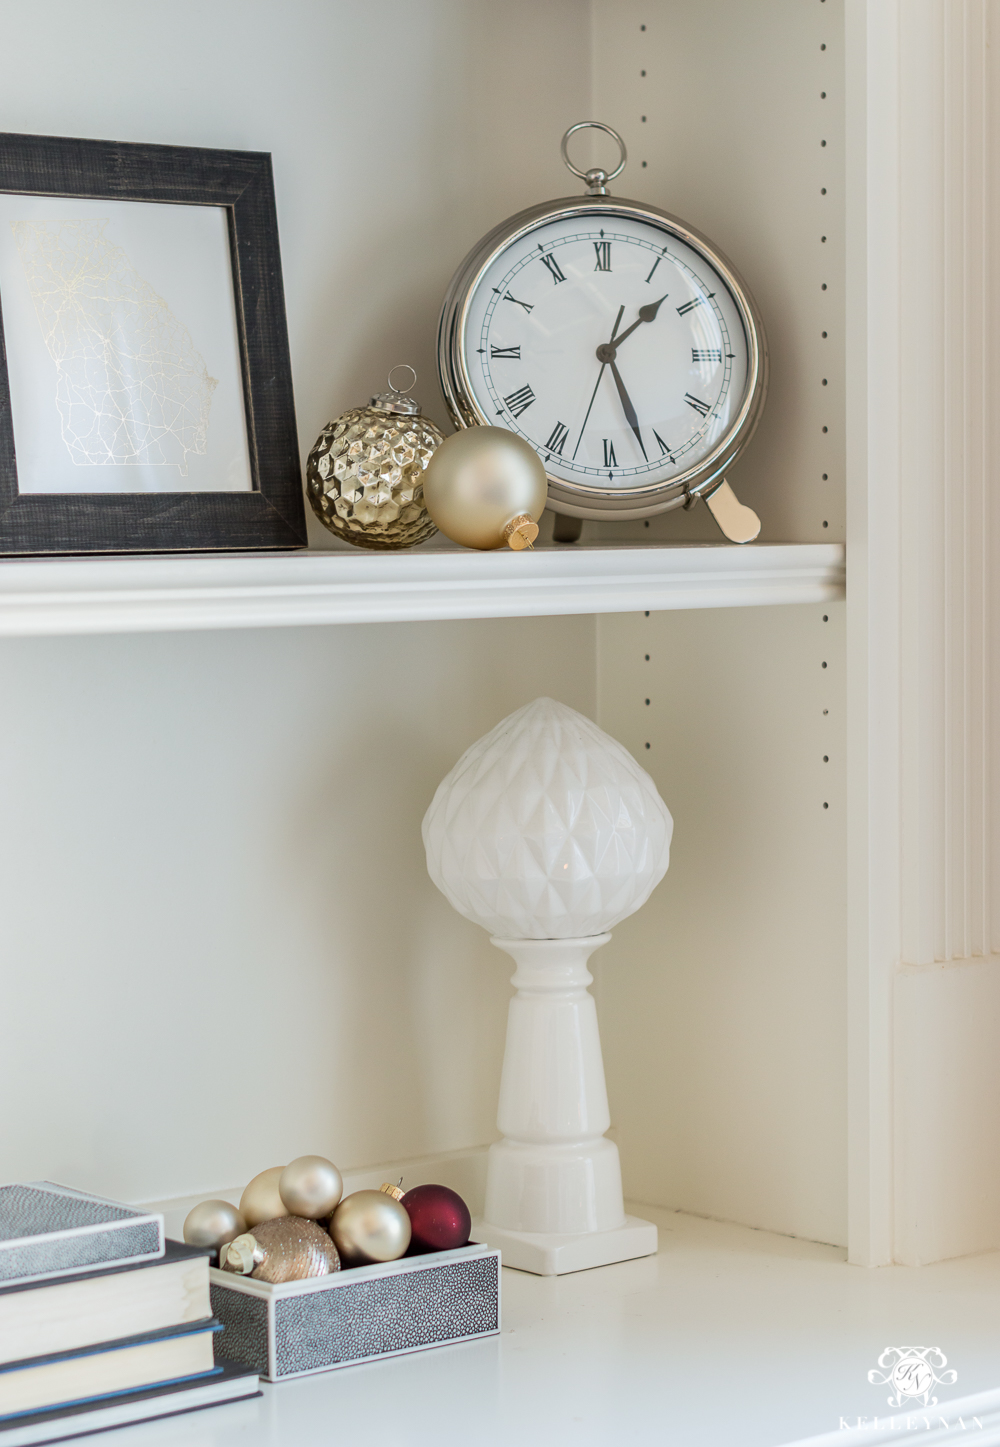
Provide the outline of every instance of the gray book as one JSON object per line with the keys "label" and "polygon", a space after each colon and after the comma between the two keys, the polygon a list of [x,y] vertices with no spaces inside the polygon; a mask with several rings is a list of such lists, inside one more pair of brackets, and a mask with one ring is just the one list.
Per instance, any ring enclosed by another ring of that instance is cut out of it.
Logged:
{"label": "gray book", "polygon": [[164,1217],[45,1181],[0,1186],[0,1284],[46,1279],[159,1258],[164,1252]]}

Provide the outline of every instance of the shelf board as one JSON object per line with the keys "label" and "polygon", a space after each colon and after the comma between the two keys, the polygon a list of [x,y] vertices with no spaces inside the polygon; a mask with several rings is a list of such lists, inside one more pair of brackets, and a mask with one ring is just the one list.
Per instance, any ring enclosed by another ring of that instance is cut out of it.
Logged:
{"label": "shelf board", "polygon": [[0,636],[33,636],[529,616],[826,602],[844,596],[845,552],[841,544],[783,544],[742,547],[725,545],[552,547],[521,554],[438,549],[387,555],[322,550],[285,554],[212,554],[7,560],[0,567]]}
{"label": "shelf board", "polygon": [[[920,1441],[995,1444],[998,1440],[1000,1325],[996,1305],[1000,1276],[1000,1252],[915,1268],[889,1267],[873,1272],[849,1265],[838,1248],[631,1204],[628,1209],[657,1223],[658,1255],[554,1279],[504,1269],[501,1335],[265,1386],[263,1398],[129,1430],[116,1439],[136,1447],[191,1447],[192,1441],[219,1447],[280,1447],[370,1440],[389,1414],[392,1436],[403,1444],[475,1444],[479,1447],[611,1447],[668,1443],[683,1447],[895,1447]],[[940,1345],[958,1382],[933,1389],[939,1403],[927,1412],[911,1400],[895,1416],[886,1401],[891,1389],[868,1381],[884,1349],[912,1342]],[[927,1415],[937,1431],[923,1431]]]}

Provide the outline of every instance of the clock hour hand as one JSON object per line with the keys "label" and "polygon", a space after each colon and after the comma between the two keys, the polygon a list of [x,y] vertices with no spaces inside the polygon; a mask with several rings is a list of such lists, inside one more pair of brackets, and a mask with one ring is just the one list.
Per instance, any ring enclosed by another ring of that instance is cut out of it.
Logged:
{"label": "clock hour hand", "polygon": [[638,320],[631,325],[617,337],[613,334],[610,342],[602,347],[598,348],[598,359],[603,362],[612,358],[602,356],[602,352],[609,352],[613,355],[624,340],[629,336],[641,325],[653,321],[667,294],[656,302],[647,304],[639,309]]}
{"label": "clock hour hand", "polygon": [[613,356],[608,361],[619,395],[625,416],[635,436],[645,461],[649,461],[646,452],[641,436],[637,415],[621,376]]}

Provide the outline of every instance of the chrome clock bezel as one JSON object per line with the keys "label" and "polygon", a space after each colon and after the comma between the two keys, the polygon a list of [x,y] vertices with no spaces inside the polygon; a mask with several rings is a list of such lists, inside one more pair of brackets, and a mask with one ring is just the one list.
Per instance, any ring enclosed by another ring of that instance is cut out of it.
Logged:
{"label": "chrome clock bezel", "polygon": [[623,218],[643,222],[664,231],[702,256],[717,273],[733,299],[743,326],[748,355],[747,380],[739,410],[725,435],[697,465],[664,481],[614,488],[574,482],[548,474],[549,506],[558,513],[585,519],[639,519],[691,504],[696,497],[707,497],[724,481],[725,473],[753,435],[767,397],[768,359],[765,333],[758,308],[736,268],[706,237],[678,218],[648,204],[607,195],[560,198],[525,209],[501,223],[481,239],[460,264],[446,292],[439,323],[437,349],[439,378],[447,406],[455,426],[495,425],[496,419],[486,414],[477,402],[465,362],[464,336],[473,299],[488,269],[503,252],[546,222],[579,218],[587,220]]}

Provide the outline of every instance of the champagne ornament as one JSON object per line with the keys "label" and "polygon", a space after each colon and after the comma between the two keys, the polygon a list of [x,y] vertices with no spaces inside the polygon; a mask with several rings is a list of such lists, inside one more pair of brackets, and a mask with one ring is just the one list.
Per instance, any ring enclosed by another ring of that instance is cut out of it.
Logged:
{"label": "champagne ornament", "polygon": [[379,1190],[363,1190],[355,1192],[343,1199],[330,1218],[329,1231],[345,1267],[395,1260],[404,1255],[410,1243],[411,1228],[409,1215],[401,1203],[402,1193],[397,1187],[384,1183]]}
{"label": "champagne ornament", "polygon": [[340,1269],[340,1261],[336,1248],[327,1233],[313,1221],[287,1215],[281,1218],[260,1223],[250,1232],[236,1237],[220,1252],[220,1264],[224,1270],[274,1284],[323,1276]]}
{"label": "champagne ornament", "polygon": [[284,1167],[274,1167],[261,1172],[250,1181],[242,1194],[239,1210],[248,1227],[253,1227],[263,1221],[271,1220],[289,1214],[288,1210],[281,1198],[279,1191],[279,1183]]}
{"label": "champagne ornament", "polygon": [[[356,546],[379,550],[408,548],[424,541],[437,531],[425,507],[423,492],[424,469],[444,437],[435,424],[421,414],[420,404],[406,394],[416,382],[416,372],[408,366],[394,368],[388,378],[389,391],[374,396],[369,406],[352,409],[326,425],[307,460],[307,489],[312,507],[322,523],[336,536]],[[405,370],[413,375],[409,388],[397,388],[390,382],[393,374]]]}
{"label": "champagne ornament", "polygon": [[314,1155],[308,1155],[296,1159],[286,1166],[279,1179],[278,1188],[282,1202],[291,1215],[314,1220],[328,1217],[340,1201],[343,1191],[343,1181],[339,1169],[327,1159]]}
{"label": "champagne ornament", "polygon": [[247,1230],[247,1223],[239,1211],[227,1202],[220,1200],[208,1200],[196,1205],[188,1214],[183,1225],[183,1238],[186,1243],[194,1246],[216,1248],[223,1246]]}
{"label": "champagne ornament", "polygon": [[490,550],[506,546],[516,551],[531,547],[538,535],[538,522],[547,501],[547,479],[544,466],[535,450],[519,436],[499,427],[476,426],[452,435],[433,453],[424,478],[424,502],[434,522],[447,537],[473,549]]}

